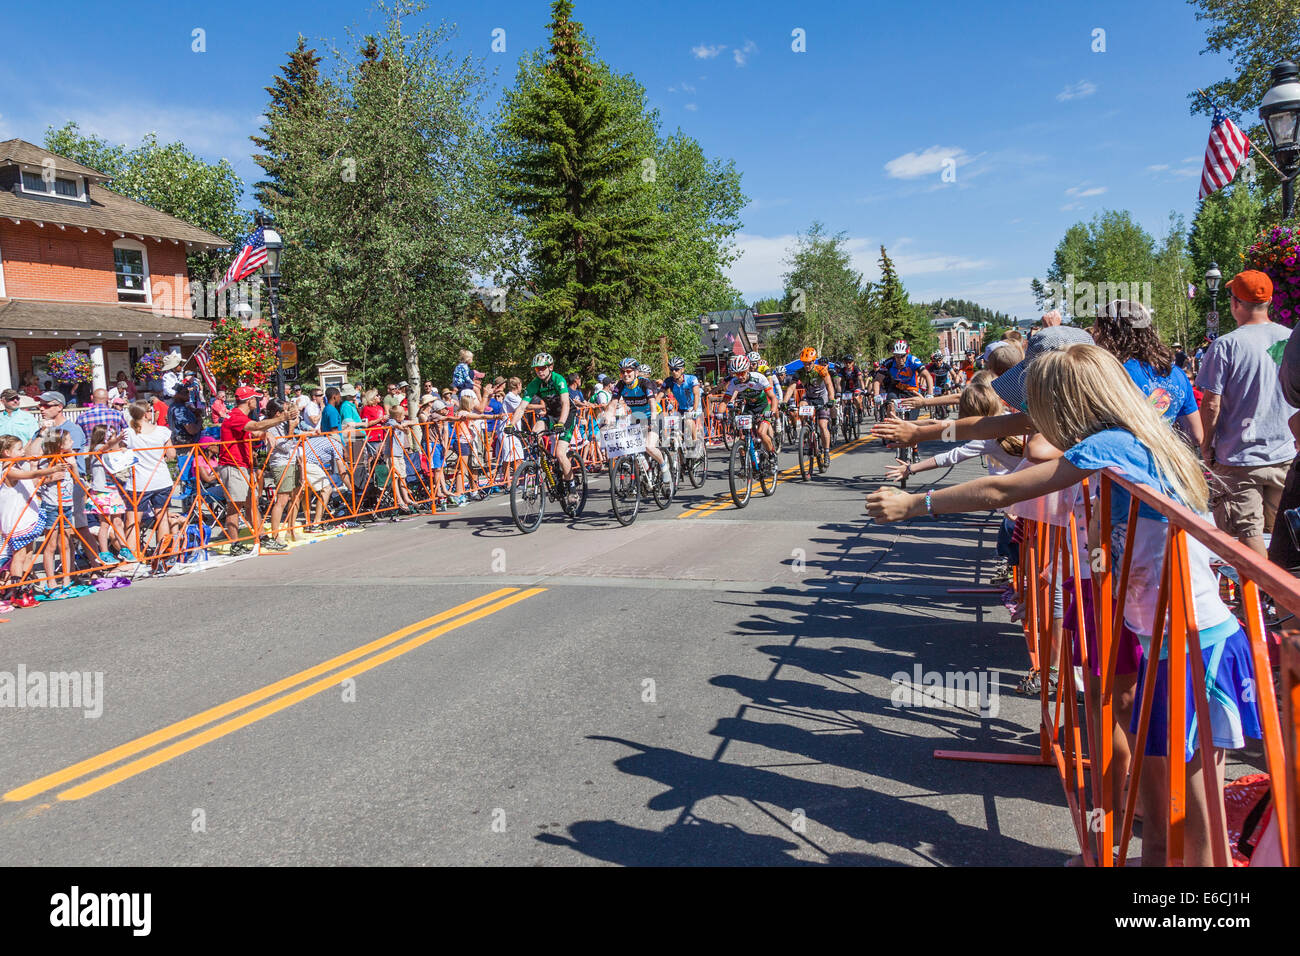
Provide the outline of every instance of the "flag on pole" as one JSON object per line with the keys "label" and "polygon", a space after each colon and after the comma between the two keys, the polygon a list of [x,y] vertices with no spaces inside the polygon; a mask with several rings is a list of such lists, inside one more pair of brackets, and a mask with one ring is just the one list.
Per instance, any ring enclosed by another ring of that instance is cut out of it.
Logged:
{"label": "flag on pole", "polygon": [[1193,284],[1189,283],[1187,289],[1187,296],[1189,300],[1194,299],[1197,292],[1196,288]]}
{"label": "flag on pole", "polygon": [[192,356],[200,375],[208,389],[210,395],[215,397],[217,390],[217,384],[208,366],[211,355],[209,346],[210,338],[205,340],[198,350]]}
{"label": "flag on pole", "polygon": [[1248,138],[1223,112],[1216,107],[1205,155],[1199,194],[1201,200],[1230,183],[1238,168],[1248,155],[1251,144]]}
{"label": "flag on pole", "polygon": [[232,284],[240,281],[260,269],[266,263],[266,252],[264,240],[264,227],[259,226],[249,237],[239,254],[226,272],[224,278],[217,290],[218,294]]}

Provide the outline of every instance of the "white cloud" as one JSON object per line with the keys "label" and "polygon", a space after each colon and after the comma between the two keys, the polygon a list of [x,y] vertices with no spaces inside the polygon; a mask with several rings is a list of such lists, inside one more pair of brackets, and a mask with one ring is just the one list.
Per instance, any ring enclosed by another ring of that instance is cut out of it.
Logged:
{"label": "white cloud", "polygon": [[733,49],[733,58],[737,66],[745,66],[749,56],[758,51],[757,45],[751,40],[747,39],[742,47]]}
{"label": "white cloud", "polygon": [[697,110],[697,104],[693,103],[687,103],[684,105],[684,109],[692,112]]}
{"label": "white cloud", "polygon": [[1169,164],[1154,164],[1146,167],[1146,170],[1150,172],[1161,172],[1170,169]]}
{"label": "white cloud", "polygon": [[1084,198],[1103,194],[1107,191],[1107,187],[1096,187],[1084,188],[1084,185],[1068,188],[1065,192],[1067,195],[1079,198]]}
{"label": "white cloud", "polygon": [[688,93],[694,93],[696,90],[696,86],[684,81],[667,88],[669,93],[675,93],[679,92]]}
{"label": "white cloud", "polygon": [[726,45],[711,45],[702,43],[691,48],[692,54],[698,59],[710,59],[715,57],[727,48]]}
{"label": "white cloud", "polygon": [[955,147],[932,146],[920,153],[910,152],[893,159],[885,164],[884,169],[891,178],[902,179],[911,179],[938,173],[943,170],[948,160],[959,166],[969,163],[971,159],[962,148]]}
{"label": "white cloud", "polygon": [[1180,168],[1171,171],[1171,175],[1182,178],[1199,178],[1203,169],[1198,168]]}
{"label": "white cloud", "polygon": [[1056,95],[1057,100],[1063,102],[1078,98],[1083,98],[1091,95],[1096,92],[1098,86],[1088,81],[1082,80],[1075,84],[1067,85],[1061,92]]}

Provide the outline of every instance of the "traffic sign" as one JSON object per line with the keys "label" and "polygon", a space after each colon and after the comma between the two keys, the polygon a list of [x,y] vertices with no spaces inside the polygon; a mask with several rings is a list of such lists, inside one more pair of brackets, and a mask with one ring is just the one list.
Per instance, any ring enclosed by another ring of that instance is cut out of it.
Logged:
{"label": "traffic sign", "polygon": [[1211,311],[1206,314],[1206,332],[1209,337],[1217,336],[1219,329],[1219,315],[1217,311]]}
{"label": "traffic sign", "polygon": [[297,366],[298,356],[296,343],[291,340],[282,339],[280,344],[281,358],[281,367],[286,369]]}

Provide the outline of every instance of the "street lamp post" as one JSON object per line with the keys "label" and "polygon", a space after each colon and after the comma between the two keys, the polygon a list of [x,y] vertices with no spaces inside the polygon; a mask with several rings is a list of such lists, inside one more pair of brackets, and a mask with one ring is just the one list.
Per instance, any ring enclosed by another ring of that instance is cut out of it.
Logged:
{"label": "street lamp post", "polygon": [[280,330],[277,305],[278,286],[280,278],[279,264],[283,243],[279,233],[273,228],[269,219],[259,216],[259,223],[263,228],[263,237],[266,253],[266,261],[262,270],[268,285],[268,299],[272,325],[272,332],[276,345],[276,394],[279,401],[284,402],[286,398],[282,355],[280,343]]}
{"label": "street lamp post", "polygon": [[1300,167],[1300,70],[1292,60],[1284,60],[1272,69],[1272,85],[1266,94],[1259,109],[1259,115],[1265,124],[1272,142],[1273,152],[1282,175],[1282,189],[1283,221],[1290,219],[1295,209],[1295,183]]}
{"label": "street lamp post", "polygon": [[1213,325],[1213,334],[1217,337],[1218,326],[1217,297],[1222,275],[1216,262],[1211,263],[1205,274],[1205,280],[1212,299],[1212,307],[1211,312],[1207,319],[1207,338],[1211,333],[1211,321]]}
{"label": "street lamp post", "polygon": [[708,330],[711,334],[712,342],[713,354],[715,361],[715,385],[720,381],[720,362],[718,350],[718,335],[719,327],[716,322],[711,322],[708,326]]}

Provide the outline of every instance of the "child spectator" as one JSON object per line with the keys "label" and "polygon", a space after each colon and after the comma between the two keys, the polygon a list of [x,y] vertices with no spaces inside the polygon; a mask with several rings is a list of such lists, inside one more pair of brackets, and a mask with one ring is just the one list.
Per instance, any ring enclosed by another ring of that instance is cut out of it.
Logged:
{"label": "child spectator", "polygon": [[0,593],[0,608],[31,608],[37,605],[31,585],[22,585],[35,563],[34,544],[46,530],[47,525],[39,494],[34,483],[37,479],[54,478],[56,485],[69,468],[64,460],[45,466],[35,466],[29,461],[22,461],[26,449],[24,443],[16,436],[0,436],[0,457],[4,463],[3,475],[0,479],[0,564],[5,564],[4,591]]}

